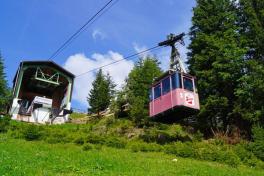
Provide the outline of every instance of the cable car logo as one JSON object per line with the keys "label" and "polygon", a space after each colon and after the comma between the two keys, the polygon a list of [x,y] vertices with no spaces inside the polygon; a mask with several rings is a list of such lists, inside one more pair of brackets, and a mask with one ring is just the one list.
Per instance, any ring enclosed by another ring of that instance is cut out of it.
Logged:
{"label": "cable car logo", "polygon": [[191,93],[185,93],[185,101],[187,105],[195,106],[194,105],[194,95]]}

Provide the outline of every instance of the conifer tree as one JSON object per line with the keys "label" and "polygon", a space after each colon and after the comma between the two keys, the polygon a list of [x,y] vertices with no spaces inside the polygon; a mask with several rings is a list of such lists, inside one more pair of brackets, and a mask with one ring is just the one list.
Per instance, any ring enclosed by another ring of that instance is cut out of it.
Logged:
{"label": "conifer tree", "polygon": [[4,70],[4,61],[0,52],[0,112],[2,112],[6,111],[7,106],[9,101],[10,96],[10,92],[8,87],[7,84],[6,76]]}
{"label": "conifer tree", "polygon": [[130,109],[130,117],[139,125],[143,119],[144,120],[148,115],[148,111],[149,93],[149,89],[154,79],[160,76],[162,72],[159,66],[159,63],[156,57],[148,56],[148,57],[139,59],[140,60],[136,63],[135,63],[134,67],[128,76],[126,88],[127,92],[127,98],[131,108]]}
{"label": "conifer tree", "polygon": [[243,57],[245,53],[245,49],[240,46],[239,35],[239,28],[236,24],[238,19],[235,4],[235,2],[228,0],[197,0],[197,6],[193,9],[194,13],[192,20],[193,25],[191,28],[191,44],[189,45],[188,62],[191,73],[197,77],[201,106],[201,110],[198,116],[198,120],[200,121],[200,125],[204,130],[208,130],[211,128],[222,128],[225,130],[232,122],[236,117],[233,112],[234,104],[236,98],[234,93],[239,80],[243,74]]}
{"label": "conifer tree", "polygon": [[103,73],[101,69],[100,69],[96,75],[96,77],[92,84],[92,88],[87,99],[90,106],[90,107],[88,110],[99,115],[100,111],[102,111],[106,109],[109,105],[110,104],[111,96],[113,90],[114,84],[111,80],[110,74],[106,77]]}
{"label": "conifer tree", "polygon": [[106,76],[106,81],[108,85],[108,89],[110,89],[108,91],[109,95],[108,95],[110,98],[111,101],[114,97],[115,95],[115,89],[116,85],[112,79],[112,78],[108,72]]}
{"label": "conifer tree", "polygon": [[235,93],[238,98],[236,102],[234,112],[241,116],[241,117],[249,122],[246,126],[250,127],[256,123],[263,126],[264,122],[264,110],[263,106],[264,102],[264,0],[240,0],[238,4],[239,23],[238,23],[241,27],[240,31],[243,44],[247,49],[247,52],[245,56],[245,65],[243,78],[239,79],[239,85]]}
{"label": "conifer tree", "polygon": [[261,61],[263,65],[264,63],[264,1],[262,0],[240,0],[238,5],[239,15],[239,24],[241,27],[240,33],[241,33],[244,40],[243,40],[246,47],[248,48],[247,55],[246,55],[248,59],[253,59],[259,61]]}

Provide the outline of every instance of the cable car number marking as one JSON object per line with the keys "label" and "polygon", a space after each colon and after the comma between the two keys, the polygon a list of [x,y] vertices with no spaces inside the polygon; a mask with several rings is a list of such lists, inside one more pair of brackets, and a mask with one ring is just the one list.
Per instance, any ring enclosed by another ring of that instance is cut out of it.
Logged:
{"label": "cable car number marking", "polygon": [[195,104],[194,99],[194,95],[191,93],[186,93],[184,94],[185,96],[185,103],[188,105],[194,106]]}

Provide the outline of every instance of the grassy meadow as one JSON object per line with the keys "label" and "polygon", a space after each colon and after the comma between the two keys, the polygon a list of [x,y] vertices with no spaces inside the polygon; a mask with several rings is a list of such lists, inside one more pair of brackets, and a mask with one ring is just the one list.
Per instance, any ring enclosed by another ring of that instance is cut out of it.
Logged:
{"label": "grassy meadow", "polygon": [[51,144],[41,141],[27,141],[20,139],[11,139],[6,135],[0,135],[0,175],[10,176],[31,175],[116,175],[129,175],[133,176],[138,175],[198,175],[203,176],[210,175],[219,176],[238,175],[259,176],[264,175],[263,170],[252,169],[247,167],[241,166],[237,168],[233,168],[225,165],[214,162],[199,161],[191,159],[182,158],[158,152],[147,152],[149,153],[139,152],[136,153],[126,149],[117,149],[103,146],[100,148],[92,147],[91,149],[84,151],[81,146],[79,146],[72,144]]}
{"label": "grassy meadow", "polygon": [[255,143],[243,141],[237,144],[230,145],[223,140],[218,138],[205,140],[199,132],[190,132],[187,128],[177,124],[171,124],[151,123],[143,127],[136,127],[130,119],[119,119],[112,116],[104,117],[100,119],[96,118],[90,118],[77,114],[71,123],[60,125],[35,125],[22,122],[12,121],[7,117],[0,119],[0,176],[4,176],[57,175],[145,175],[199,175],[203,176],[210,175],[216,176],[237,175],[259,176],[264,174],[264,163],[261,158],[262,154],[261,143]]}

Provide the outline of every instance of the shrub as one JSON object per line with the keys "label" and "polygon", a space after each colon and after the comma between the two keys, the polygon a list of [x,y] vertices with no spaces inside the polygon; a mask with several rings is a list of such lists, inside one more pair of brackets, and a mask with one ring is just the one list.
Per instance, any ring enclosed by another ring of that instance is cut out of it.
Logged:
{"label": "shrub", "polygon": [[155,142],[159,139],[157,139],[159,136],[159,131],[155,128],[151,129],[148,129],[144,130],[144,132],[143,133],[139,135],[139,138],[143,140],[145,142],[152,143],[150,142]]}
{"label": "shrub", "polygon": [[9,127],[11,118],[8,116],[4,116],[0,117],[0,133],[2,133],[7,132]]}
{"label": "shrub", "polygon": [[184,143],[180,142],[176,142],[172,144],[170,144],[165,146],[165,153],[171,154],[175,154],[176,156],[185,157],[194,157],[194,150],[192,144],[193,143],[188,142]]}
{"label": "shrub", "polygon": [[194,134],[193,135],[193,141],[201,142],[202,141],[204,136],[203,133],[202,134],[199,130]]}
{"label": "shrub", "polygon": [[29,125],[24,127],[23,134],[24,138],[29,141],[38,140],[41,138],[41,128],[40,130],[39,126],[31,124]]}
{"label": "shrub", "polygon": [[92,145],[88,143],[84,144],[82,148],[84,152],[85,151],[92,150],[93,149],[93,145]]}
{"label": "shrub", "polygon": [[103,117],[102,120],[99,121],[98,125],[104,125],[108,127],[109,126],[115,122],[115,117],[113,116],[106,116],[108,117]]}
{"label": "shrub", "polygon": [[15,139],[24,139],[24,136],[22,132],[20,131],[22,130],[9,130],[8,133],[8,135]]}
{"label": "shrub", "polygon": [[105,138],[106,137],[97,135],[91,134],[87,136],[86,141],[86,142],[94,144],[104,144],[105,142]]}
{"label": "shrub", "polygon": [[84,143],[85,142],[83,137],[77,137],[74,141],[75,144],[79,145],[83,145]]}
{"label": "shrub", "polygon": [[121,148],[125,148],[126,144],[126,141],[123,139],[115,137],[102,136],[91,134],[87,136],[86,141],[86,142],[94,144],[105,145],[110,146],[108,147]]}
{"label": "shrub", "polygon": [[119,148],[125,148],[126,146],[126,141],[122,139],[114,137],[109,137],[111,138],[107,138],[105,141],[105,144],[110,147]]}
{"label": "shrub", "polygon": [[48,129],[50,130],[46,130],[45,133],[46,138],[45,140],[49,143],[53,144],[58,143],[67,143],[72,141],[71,137],[70,139],[66,130],[54,129]]}
{"label": "shrub", "polygon": [[133,100],[130,103],[130,108],[129,115],[132,120],[133,120],[138,127],[143,125],[144,123],[144,119],[147,119],[148,115],[148,111],[145,107],[145,103],[146,103],[144,99],[144,97],[138,96],[137,97],[129,98]]}
{"label": "shrub", "polygon": [[226,145],[222,145],[221,143],[217,145],[217,142],[214,140],[210,142],[203,142],[195,143],[194,146],[195,154],[195,158],[203,160],[214,161],[215,161],[227,164],[233,167],[237,167],[240,163],[240,159],[233,150]]}
{"label": "shrub", "polygon": [[183,142],[187,141],[191,141],[191,137],[184,131],[180,125],[176,125],[174,124],[166,128],[161,129],[153,128],[144,130],[144,133],[139,136],[139,138],[146,142],[155,142],[159,144],[164,144],[177,141],[181,141]]}
{"label": "shrub", "polygon": [[254,154],[246,149],[246,144],[239,144],[235,146],[234,145],[234,150],[236,154],[244,164],[245,164],[252,167],[256,167],[257,165],[258,160]]}
{"label": "shrub", "polygon": [[215,161],[227,164],[233,167],[237,167],[240,163],[240,161],[239,157],[235,154],[233,150],[229,149],[225,146],[221,146],[221,145],[218,146],[213,143],[203,142],[196,143],[186,142],[184,143],[180,142],[176,142],[174,143],[165,145],[165,150],[164,148],[165,153],[171,154],[175,154],[176,156],[188,158],[195,158],[200,160]]}
{"label": "shrub", "polygon": [[133,142],[132,144],[131,142],[130,148],[132,152],[140,152],[138,151],[145,152],[159,152],[163,150],[162,146],[155,143],[151,143],[137,142]]}
{"label": "shrub", "polygon": [[255,127],[252,129],[253,137],[254,142],[251,143],[249,147],[250,149],[254,154],[254,155],[263,161],[264,161],[264,128],[259,127]]}
{"label": "shrub", "polygon": [[93,147],[97,150],[101,150],[102,149],[102,145],[101,144],[97,144]]}
{"label": "shrub", "polygon": [[219,161],[227,164],[232,167],[237,167],[240,163],[240,158],[235,154],[233,150],[229,150],[225,151],[221,151],[220,154],[219,158],[217,158],[217,161]]}

